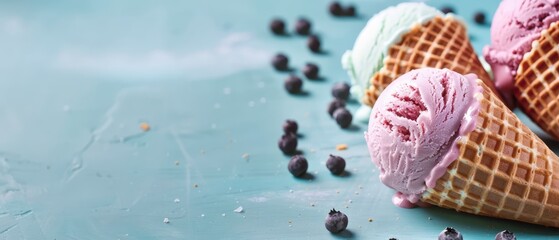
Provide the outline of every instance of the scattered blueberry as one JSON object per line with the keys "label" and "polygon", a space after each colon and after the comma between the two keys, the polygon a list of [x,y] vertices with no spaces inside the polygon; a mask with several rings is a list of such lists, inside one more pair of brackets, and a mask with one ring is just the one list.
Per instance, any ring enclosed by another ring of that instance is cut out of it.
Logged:
{"label": "scattered blueberry", "polygon": [[298,130],[298,125],[296,121],[289,119],[285,121],[283,125],[283,129],[284,133],[289,134],[289,133],[294,134],[296,134]]}
{"label": "scattered blueberry", "polygon": [[334,98],[342,100],[347,100],[350,94],[350,87],[347,83],[343,82],[337,82],[339,83],[335,83],[332,88],[332,94]]}
{"label": "scattered blueberry", "polygon": [[352,120],[352,116],[350,112],[347,109],[343,108],[337,108],[339,109],[335,110],[333,116],[337,123],[341,128],[348,128],[351,124]]}
{"label": "scattered blueberry", "polygon": [[273,33],[277,35],[280,35],[285,34],[285,24],[283,20],[279,19],[273,19],[270,24],[270,28]]}
{"label": "scattered blueberry", "polygon": [[333,101],[329,103],[327,111],[332,118],[334,113],[338,108],[344,108],[345,106],[345,102],[342,100],[338,99],[334,99]]}
{"label": "scattered blueberry", "polygon": [[321,47],[321,43],[319,38],[315,35],[312,35],[308,37],[307,42],[307,46],[311,52],[317,53],[320,52]]}
{"label": "scattered blueberry", "polygon": [[474,16],[474,21],[479,24],[484,24],[486,19],[486,17],[484,13],[482,12],[476,12]]}
{"label": "scattered blueberry", "polygon": [[311,25],[310,21],[304,18],[300,18],[296,23],[295,30],[299,35],[307,35],[310,33],[311,29]]}
{"label": "scattered blueberry", "polygon": [[335,1],[329,5],[329,12],[334,16],[342,16],[343,14],[343,9],[340,3]]}
{"label": "scattered blueberry", "polygon": [[459,232],[455,229],[451,227],[447,227],[446,229],[442,231],[439,235],[438,240],[463,240],[463,238],[460,232]]}
{"label": "scattered blueberry", "polygon": [[453,8],[449,6],[444,6],[440,8],[440,11],[445,14],[452,13],[454,13],[455,12]]}
{"label": "scattered blueberry", "polygon": [[288,60],[287,56],[281,53],[277,53],[272,59],[272,64],[275,69],[280,71],[284,71],[288,69],[288,64],[289,60]]}
{"label": "scattered blueberry", "polygon": [[303,69],[302,71],[305,76],[309,79],[317,79],[318,77],[319,69],[317,65],[312,63],[307,63]]}
{"label": "scattered blueberry", "polygon": [[325,220],[325,225],[326,229],[332,233],[339,233],[343,231],[347,228],[348,222],[348,217],[343,213],[334,209],[332,209],[329,213]]}
{"label": "scattered blueberry", "polygon": [[330,154],[330,155],[326,163],[327,168],[329,169],[332,174],[339,175],[343,173],[345,169],[346,163],[344,159],[344,158]]}
{"label": "scattered blueberry", "polygon": [[298,142],[295,134],[284,134],[280,139],[278,142],[278,145],[281,151],[285,154],[294,154],[296,151],[297,146]]}
{"label": "scattered blueberry", "polygon": [[291,174],[296,177],[300,177],[304,175],[307,172],[308,168],[308,164],[307,160],[304,156],[300,155],[296,155],[291,158],[291,159],[288,164],[288,169]]}
{"label": "scattered blueberry", "polygon": [[294,75],[291,75],[287,77],[284,82],[284,86],[287,91],[292,94],[296,94],[301,92],[302,88],[303,82],[300,78]]}
{"label": "scattered blueberry", "polygon": [[509,230],[505,230],[501,232],[500,232],[495,236],[495,240],[516,240],[516,238],[513,232],[507,231]]}
{"label": "scattered blueberry", "polygon": [[348,7],[344,10],[344,14],[345,16],[349,16],[351,17],[355,16],[356,12],[356,10],[354,6],[350,6]]}

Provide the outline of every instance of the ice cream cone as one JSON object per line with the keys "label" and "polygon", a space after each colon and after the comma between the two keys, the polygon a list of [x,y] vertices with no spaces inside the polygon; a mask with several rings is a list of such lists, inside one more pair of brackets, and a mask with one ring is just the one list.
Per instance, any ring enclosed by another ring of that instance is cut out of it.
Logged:
{"label": "ice cream cone", "polygon": [[469,40],[464,24],[452,16],[447,15],[443,17],[437,16],[423,24],[417,24],[407,33],[403,35],[400,42],[389,47],[383,66],[380,70],[374,74],[370,80],[371,85],[365,92],[362,102],[372,107],[382,91],[394,80],[403,74],[411,70],[426,67],[441,68],[446,68],[462,74],[474,73],[488,85],[492,89],[494,89],[493,84],[489,75],[484,69]]}
{"label": "ice cream cone", "polygon": [[443,176],[437,180],[434,188],[428,188],[421,196],[420,200],[438,206],[474,214],[514,220],[554,227],[559,227],[559,158],[547,147],[545,143],[517,118],[497,96],[489,88],[478,79],[477,83],[483,86],[483,98],[479,94],[480,106],[475,129],[457,141],[459,149],[459,157],[449,165]]}
{"label": "ice cream cone", "polygon": [[520,64],[515,80],[514,93],[520,107],[525,113],[545,131],[555,138],[559,140],[559,24],[556,22],[550,25],[548,29],[542,31],[539,39],[534,42],[531,51],[524,55],[523,59]]}

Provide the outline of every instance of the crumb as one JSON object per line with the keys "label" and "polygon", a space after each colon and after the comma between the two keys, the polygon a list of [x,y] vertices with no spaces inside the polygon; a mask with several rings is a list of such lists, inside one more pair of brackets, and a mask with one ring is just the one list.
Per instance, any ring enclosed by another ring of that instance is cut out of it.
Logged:
{"label": "crumb", "polygon": [[290,224],[293,222],[290,220],[287,222]]}
{"label": "crumb", "polygon": [[175,165],[177,166],[181,163],[178,161],[179,160],[175,161]]}
{"label": "crumb", "polygon": [[313,148],[311,148],[310,151],[311,153],[315,153],[317,150]]}
{"label": "crumb", "polygon": [[295,191],[291,189],[290,188],[289,192],[292,193]]}
{"label": "crumb", "polygon": [[352,203],[352,200],[347,201],[350,203]]}
{"label": "crumb", "polygon": [[346,209],[350,207],[348,206],[347,204],[345,207]]}
{"label": "crumb", "polygon": [[150,126],[148,123],[144,122],[140,123],[140,129],[141,129],[145,132],[149,131],[151,127]]}
{"label": "crumb", "polygon": [[338,190],[336,190],[336,193],[339,194],[341,192]]}
{"label": "crumb", "polygon": [[428,220],[432,220],[432,218],[430,217],[428,217]]}
{"label": "crumb", "polygon": [[373,222],[373,219],[372,218],[368,218],[368,222]]}
{"label": "crumb", "polygon": [[198,184],[194,184],[193,186],[194,188],[198,188]]}
{"label": "crumb", "polygon": [[164,218],[163,221],[163,223],[167,223],[166,224],[170,223],[170,222],[169,218]]}
{"label": "crumb", "polygon": [[225,217],[227,215],[224,213],[222,213],[222,217]]}
{"label": "crumb", "polygon": [[248,161],[250,157],[251,156],[247,153],[244,153],[242,156],[242,158]]}
{"label": "crumb", "polygon": [[240,206],[232,211],[234,211],[234,212],[238,213],[242,213],[244,211],[242,206]]}
{"label": "crumb", "polygon": [[336,150],[341,151],[346,150],[348,148],[347,144],[339,144],[337,145],[336,146]]}
{"label": "crumb", "polygon": [[201,214],[201,217],[205,217],[205,214]]}
{"label": "crumb", "polygon": [[311,203],[311,206],[314,207],[315,205],[315,203]]}
{"label": "crumb", "polygon": [[359,192],[355,192],[355,195],[359,195]]}
{"label": "crumb", "polygon": [[180,201],[180,199],[179,198],[175,198],[174,201],[175,203],[179,203]]}

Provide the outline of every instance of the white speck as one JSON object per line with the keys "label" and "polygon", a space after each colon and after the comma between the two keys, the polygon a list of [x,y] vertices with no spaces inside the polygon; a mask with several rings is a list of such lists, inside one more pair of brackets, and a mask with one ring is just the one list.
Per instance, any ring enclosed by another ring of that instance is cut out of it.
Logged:
{"label": "white speck", "polygon": [[231,93],[231,89],[228,87],[224,88],[223,89],[223,94],[226,95],[230,95]]}
{"label": "white speck", "polygon": [[70,111],[70,106],[66,105],[64,106],[63,107],[63,111],[66,112]]}
{"label": "white speck", "polygon": [[205,214],[201,214],[201,217],[205,217]]}
{"label": "white speck", "polygon": [[212,129],[216,129],[217,128],[217,124],[213,123],[212,122],[211,127]]}
{"label": "white speck", "polygon": [[248,104],[249,107],[254,107],[255,106],[255,102],[254,101],[250,101]]}
{"label": "white speck", "polygon": [[260,88],[264,88],[265,87],[265,83],[263,82],[258,82],[257,87]]}
{"label": "white speck", "polygon": [[347,202],[351,203],[354,201],[350,200]]}
{"label": "white speck", "polygon": [[232,211],[234,211],[234,212],[238,213],[242,213],[244,210],[242,206],[240,206]]}
{"label": "white speck", "polygon": [[215,103],[214,106],[215,109],[217,109],[221,108],[221,105],[219,103]]}
{"label": "white speck", "polygon": [[267,100],[265,97],[261,97],[260,99],[260,103],[264,104],[265,102],[266,104]]}
{"label": "white speck", "polygon": [[222,213],[222,217],[225,217],[227,215],[224,213]]}
{"label": "white speck", "polygon": [[163,221],[163,223],[167,223],[165,224],[170,223],[170,220],[168,218],[164,218]]}
{"label": "white speck", "polygon": [[179,203],[180,201],[180,199],[179,198],[175,198],[174,201],[175,203]]}
{"label": "white speck", "polygon": [[291,189],[290,188],[289,192],[292,193],[295,191]]}

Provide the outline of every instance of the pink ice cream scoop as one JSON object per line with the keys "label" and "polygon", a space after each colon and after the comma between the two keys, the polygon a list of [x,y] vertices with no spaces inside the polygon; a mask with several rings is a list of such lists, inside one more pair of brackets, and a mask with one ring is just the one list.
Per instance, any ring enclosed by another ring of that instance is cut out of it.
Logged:
{"label": "pink ice cream scoop", "polygon": [[371,113],[368,130],[365,136],[371,158],[380,171],[380,180],[386,185],[397,191],[393,199],[394,204],[403,207],[413,207],[418,201],[422,193],[428,188],[434,187],[438,179],[446,172],[446,168],[457,158],[459,153],[456,140],[474,130],[477,114],[479,110],[479,102],[473,95],[482,91],[476,82],[477,77],[473,74],[462,75],[447,69],[423,68],[404,74],[388,86],[380,96]]}
{"label": "pink ice cream scoop", "polygon": [[491,66],[495,79],[495,85],[502,95],[509,106],[514,106],[514,101],[512,91],[517,69],[522,59],[524,54],[530,51],[532,42],[540,37],[541,31],[548,28],[550,24],[559,20],[559,0],[503,0],[500,4],[493,18],[491,29],[491,46],[486,46],[483,50],[483,54],[486,60]]}

